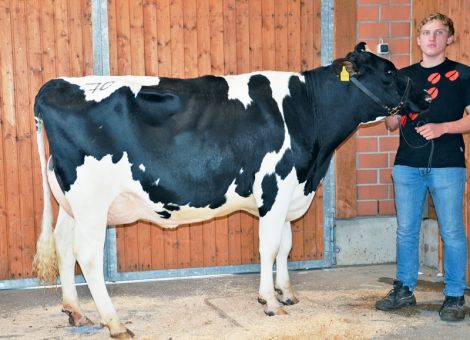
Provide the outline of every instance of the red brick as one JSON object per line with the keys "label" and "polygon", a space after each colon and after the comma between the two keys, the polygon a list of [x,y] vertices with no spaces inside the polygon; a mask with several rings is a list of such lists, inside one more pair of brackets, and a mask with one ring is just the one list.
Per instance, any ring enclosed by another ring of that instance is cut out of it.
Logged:
{"label": "red brick", "polygon": [[385,123],[381,121],[382,122],[373,123],[361,126],[358,130],[357,133],[358,136],[386,136],[388,135],[388,131],[386,128]]}
{"label": "red brick", "polygon": [[410,56],[408,55],[398,55],[396,56],[392,55],[390,59],[394,64],[397,68],[397,69],[401,69],[402,68],[410,65]]}
{"label": "red brick", "polygon": [[366,216],[377,215],[378,213],[378,204],[376,200],[372,201],[358,201],[357,204],[357,211],[359,216]]}
{"label": "red brick", "polygon": [[359,152],[377,152],[378,150],[378,138],[376,137],[367,137],[363,138],[356,138],[356,150]]}
{"label": "red brick", "polygon": [[390,4],[410,4],[411,6],[411,2],[413,1],[409,0],[390,0]]}
{"label": "red brick", "polygon": [[389,152],[388,155],[389,163],[388,161],[389,166],[387,167],[393,167],[396,155],[396,152]]}
{"label": "red brick", "polygon": [[387,168],[388,166],[388,160],[389,156],[386,152],[381,154],[358,154],[358,169],[382,168]]}
{"label": "red brick", "polygon": [[357,21],[377,21],[379,18],[379,7],[377,6],[358,6],[357,9]]}
{"label": "red brick", "polygon": [[357,187],[357,190],[358,200],[383,199],[388,199],[388,186],[386,185],[362,185]]}
{"label": "red brick", "polygon": [[410,52],[410,42],[409,38],[405,39],[391,39],[386,41],[389,45],[389,49],[391,54],[409,54]]}
{"label": "red brick", "polygon": [[408,22],[391,22],[390,25],[391,33],[391,37],[410,37],[410,23]]}
{"label": "red brick", "polygon": [[377,184],[377,170],[357,170],[356,174],[356,178],[357,184]]}
{"label": "red brick", "polygon": [[395,151],[398,149],[399,141],[399,140],[398,136],[393,136],[389,137],[379,137],[379,152]]}
{"label": "red brick", "polygon": [[392,169],[390,168],[386,169],[380,169],[379,172],[379,180],[381,184],[390,184],[392,183],[392,179],[391,175]]}
{"label": "red brick", "polygon": [[358,28],[358,35],[359,39],[368,38],[381,38],[388,37],[389,35],[389,27],[388,23],[359,23]]}
{"label": "red brick", "polygon": [[396,213],[395,204],[394,200],[380,200],[379,202],[378,200],[378,205],[379,215],[395,215]]}
{"label": "red brick", "polygon": [[384,6],[382,7],[381,8],[381,13],[380,20],[398,20],[402,21],[406,20],[410,20],[411,16],[411,7],[409,6]]}

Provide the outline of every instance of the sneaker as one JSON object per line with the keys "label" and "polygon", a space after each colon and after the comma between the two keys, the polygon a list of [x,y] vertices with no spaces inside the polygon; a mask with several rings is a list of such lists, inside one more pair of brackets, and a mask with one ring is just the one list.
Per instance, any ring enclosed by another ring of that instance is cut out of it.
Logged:
{"label": "sneaker", "polygon": [[416,300],[414,295],[407,286],[404,286],[402,282],[398,280],[394,280],[393,288],[383,299],[376,301],[376,308],[383,311],[395,310],[407,306],[416,305]]}
{"label": "sneaker", "polygon": [[439,312],[441,320],[446,321],[460,321],[464,320],[465,316],[465,312],[464,307],[465,301],[464,296],[455,297],[451,296],[446,296],[444,301]]}

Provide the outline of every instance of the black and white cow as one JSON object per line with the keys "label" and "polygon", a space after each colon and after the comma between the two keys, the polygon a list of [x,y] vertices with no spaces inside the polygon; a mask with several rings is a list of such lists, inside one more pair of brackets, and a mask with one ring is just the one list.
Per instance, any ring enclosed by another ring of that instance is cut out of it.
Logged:
{"label": "black and white cow", "polygon": [[[312,201],[315,191],[325,175],[334,150],[359,124],[380,119],[387,115],[423,111],[429,107],[428,95],[411,84],[410,80],[398,74],[392,63],[364,50],[365,46],[362,42],[346,58],[335,60],[331,65],[300,73],[282,72],[257,72],[232,76],[207,76],[191,79],[175,79],[160,77],[108,77],[94,76],[54,79],[44,85],[36,97],[35,112],[38,145],[42,169],[45,207],[41,235],[38,241],[35,262],[39,278],[56,277],[57,263],[63,290],[63,310],[69,315],[71,324],[78,326],[90,322],[81,312],[74,284],[74,265],[78,260],[104,325],[108,327],[113,338],[133,336],[120,321],[107,292],[103,276],[103,250],[106,226],[127,223],[143,219],[167,228],[224,215],[237,210],[245,210],[259,217],[259,247],[261,263],[259,298],[267,315],[284,314],[281,304],[292,304],[298,302],[289,280],[287,259],[291,246],[291,221],[303,215]],[[56,228],[52,229],[52,212],[48,184],[60,206]],[[49,140],[51,156],[46,168],[43,123]],[[272,269],[275,260],[277,264],[276,283],[273,282]]]}

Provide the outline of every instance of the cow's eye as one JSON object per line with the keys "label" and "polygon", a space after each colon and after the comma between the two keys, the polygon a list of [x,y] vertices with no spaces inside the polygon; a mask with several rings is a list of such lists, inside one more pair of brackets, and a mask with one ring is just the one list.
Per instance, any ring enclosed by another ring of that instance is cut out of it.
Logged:
{"label": "cow's eye", "polygon": [[386,70],[386,74],[390,76],[393,75],[393,71],[392,70],[388,70],[387,72]]}

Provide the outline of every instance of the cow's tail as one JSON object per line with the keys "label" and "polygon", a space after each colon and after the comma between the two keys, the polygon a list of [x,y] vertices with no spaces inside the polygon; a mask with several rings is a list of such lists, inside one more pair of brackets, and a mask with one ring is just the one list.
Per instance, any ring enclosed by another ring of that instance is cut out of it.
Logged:
{"label": "cow's tail", "polygon": [[54,237],[52,223],[53,225],[53,215],[50,189],[47,180],[47,170],[46,153],[44,141],[44,128],[42,120],[35,107],[36,136],[41,168],[43,195],[43,200],[44,204],[40,236],[37,242],[36,248],[36,252],[33,263],[33,269],[40,281],[45,282],[55,282],[58,275],[58,271],[57,258]]}

